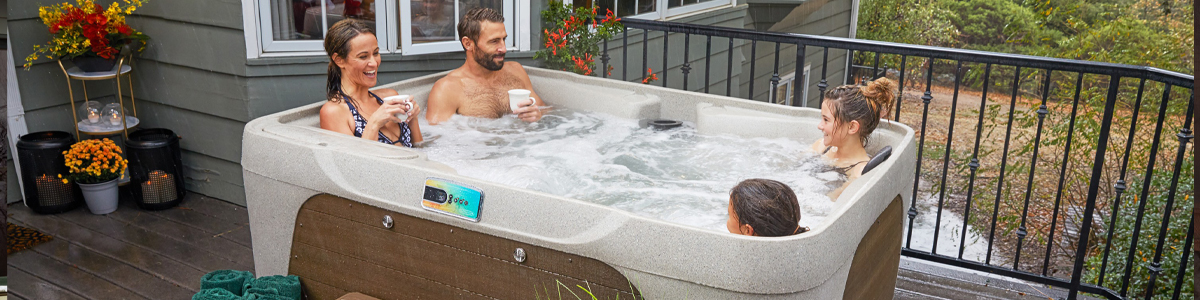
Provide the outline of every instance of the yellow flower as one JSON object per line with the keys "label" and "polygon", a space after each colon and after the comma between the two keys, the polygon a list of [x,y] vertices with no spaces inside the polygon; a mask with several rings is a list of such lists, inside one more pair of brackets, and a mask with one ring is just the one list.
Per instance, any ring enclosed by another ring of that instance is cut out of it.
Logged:
{"label": "yellow flower", "polygon": [[68,184],[69,183],[67,179],[63,179],[62,181],[64,184]]}

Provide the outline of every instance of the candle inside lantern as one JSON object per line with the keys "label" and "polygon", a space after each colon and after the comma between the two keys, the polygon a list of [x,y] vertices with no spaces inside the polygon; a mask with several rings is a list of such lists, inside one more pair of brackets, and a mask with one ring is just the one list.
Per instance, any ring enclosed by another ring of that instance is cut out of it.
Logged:
{"label": "candle inside lantern", "polygon": [[93,110],[89,110],[88,119],[90,123],[95,123],[99,122],[99,115],[97,111]]}
{"label": "candle inside lantern", "polygon": [[116,112],[113,112],[110,117],[109,120],[111,125],[120,125],[121,123],[120,114]]}
{"label": "candle inside lantern", "polygon": [[56,205],[68,203],[72,200],[70,186],[67,184],[62,182],[62,179],[51,177],[45,174],[35,178],[35,184],[40,203],[43,205]]}
{"label": "candle inside lantern", "polygon": [[149,173],[148,180],[142,183],[141,186],[143,192],[142,199],[143,203],[161,203],[176,200],[176,189],[173,174],[168,173],[158,170],[154,170]]}

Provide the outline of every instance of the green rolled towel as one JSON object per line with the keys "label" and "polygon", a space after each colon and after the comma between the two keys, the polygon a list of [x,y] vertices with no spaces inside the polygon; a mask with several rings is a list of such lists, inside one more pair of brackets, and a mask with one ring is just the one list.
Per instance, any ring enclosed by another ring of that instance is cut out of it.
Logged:
{"label": "green rolled towel", "polygon": [[301,299],[301,288],[299,278],[294,275],[282,276],[284,275],[273,275],[258,278],[251,281],[246,287],[248,289],[274,290],[276,295],[282,296],[288,299],[297,300]]}
{"label": "green rolled towel", "polygon": [[278,290],[273,288],[250,288],[246,290],[246,296],[245,294],[247,300],[297,300],[300,298],[290,298],[279,294]]}
{"label": "green rolled towel", "polygon": [[242,296],[234,294],[226,289],[220,288],[212,288],[208,289],[203,289],[199,292],[194,295],[191,299],[194,300],[241,300],[245,299]]}
{"label": "green rolled towel", "polygon": [[229,270],[217,270],[204,275],[201,281],[201,290],[214,288],[226,290],[239,297],[243,295],[245,285],[254,278],[252,273],[247,271]]}

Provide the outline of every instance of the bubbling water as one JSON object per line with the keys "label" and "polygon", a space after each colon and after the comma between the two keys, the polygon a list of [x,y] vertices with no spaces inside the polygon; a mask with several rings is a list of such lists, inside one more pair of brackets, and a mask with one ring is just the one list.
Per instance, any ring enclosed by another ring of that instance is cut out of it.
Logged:
{"label": "bubbling water", "polygon": [[642,128],[637,121],[598,113],[582,112],[561,108],[548,111],[538,123],[526,123],[510,115],[497,119],[487,119],[456,116],[436,126],[421,125],[427,141],[423,145],[430,159],[454,167],[460,175],[596,203],[671,222],[725,232],[729,192],[739,181],[752,178],[766,178],[784,182],[795,191],[801,206],[801,226],[813,228],[824,220],[833,204],[825,194],[846,180],[805,144],[784,138],[752,138],[700,135],[690,126],[664,131]]}

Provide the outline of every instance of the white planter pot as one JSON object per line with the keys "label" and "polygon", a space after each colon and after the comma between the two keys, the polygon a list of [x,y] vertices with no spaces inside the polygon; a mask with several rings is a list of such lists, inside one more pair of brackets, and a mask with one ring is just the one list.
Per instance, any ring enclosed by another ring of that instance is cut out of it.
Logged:
{"label": "white planter pot", "polygon": [[118,205],[118,180],[115,179],[110,181],[93,184],[78,184],[81,188],[85,201],[91,213],[96,214],[107,214],[116,210]]}

